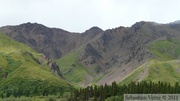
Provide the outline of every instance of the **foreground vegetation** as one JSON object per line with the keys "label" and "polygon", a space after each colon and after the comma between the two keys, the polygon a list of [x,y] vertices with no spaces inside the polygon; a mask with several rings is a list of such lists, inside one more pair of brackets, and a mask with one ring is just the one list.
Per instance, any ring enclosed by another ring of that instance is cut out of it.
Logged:
{"label": "foreground vegetation", "polygon": [[0,87],[0,97],[3,98],[7,98],[11,96],[16,97],[26,96],[27,97],[36,96],[40,96],[57,95],[62,96],[64,93],[72,91],[73,89],[62,87],[58,86],[61,84],[57,85],[55,85],[48,83],[48,81],[44,80],[46,81],[34,80],[27,80],[29,79],[26,80],[20,79],[15,82],[10,82],[14,84],[14,86],[12,85],[8,85],[8,82],[6,86]]}
{"label": "foreground vegetation", "polygon": [[6,98],[0,99],[0,101],[67,101],[68,100],[67,97],[64,97],[62,98],[56,95],[51,95],[47,96],[42,96],[28,97],[24,96],[18,97],[13,97],[13,96]]}
{"label": "foreground vegetation", "polygon": [[[169,84],[171,83],[163,82],[158,81],[160,82],[155,83],[151,81],[144,81],[140,82],[136,82],[138,83],[132,82],[131,83],[124,85],[119,85],[115,82],[112,83],[112,85],[106,85],[108,84],[97,86],[98,85],[89,86],[85,88],[83,88],[71,90],[71,92],[64,94],[61,95],[61,90],[57,91],[56,90],[52,88],[52,91],[57,93],[51,93],[54,95],[46,95],[38,94],[38,91],[34,92],[33,91],[34,95],[32,94],[31,96],[23,95],[18,96],[12,95],[8,97],[4,97],[4,98],[0,100],[5,101],[123,101],[123,95],[126,94],[180,94],[180,85],[177,83],[174,85]],[[43,89],[42,87],[41,89]],[[47,88],[46,90],[48,90]]]}
{"label": "foreground vegetation", "polygon": [[149,82],[144,81],[140,82],[136,82],[138,83],[132,82],[130,84],[124,85],[117,85],[116,82],[113,82],[112,85],[108,85],[94,86],[89,86],[83,89],[75,90],[72,94],[69,100],[70,101],[123,101],[123,94],[179,94],[180,92],[180,86],[178,83],[174,83],[176,84],[172,86],[170,83],[162,82],[155,83],[150,81]]}

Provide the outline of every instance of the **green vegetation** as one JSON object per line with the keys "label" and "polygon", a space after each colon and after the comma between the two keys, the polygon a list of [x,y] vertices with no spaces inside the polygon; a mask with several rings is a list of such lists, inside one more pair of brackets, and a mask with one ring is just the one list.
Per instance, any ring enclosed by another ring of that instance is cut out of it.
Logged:
{"label": "green vegetation", "polygon": [[12,96],[16,97],[25,96],[29,97],[30,96],[44,96],[53,95],[57,95],[57,94],[62,96],[67,89],[69,89],[69,93],[70,92],[70,88],[65,86],[64,84],[64,86],[59,83],[61,82],[51,82],[47,80],[46,80],[32,79],[17,78],[13,78],[13,81],[9,82],[8,81],[4,82],[6,84],[0,84],[3,85],[7,85],[3,87],[1,87],[0,95],[3,99],[4,98]]}
{"label": "green vegetation", "polygon": [[48,96],[42,96],[28,97],[25,96],[17,97],[10,96],[9,98],[0,99],[0,101],[67,101],[68,100],[67,97],[69,96],[66,95],[65,97],[64,95],[62,99],[60,96],[54,95],[50,95]]}
{"label": "green vegetation", "polygon": [[146,76],[145,80],[150,81],[157,82],[159,81],[168,82],[172,84],[175,84],[175,82],[179,82],[180,84],[180,73],[179,68],[180,70],[179,66],[180,60],[170,60],[172,61],[158,62],[152,63],[149,69],[149,71],[147,77]]}
{"label": "green vegetation", "polygon": [[95,79],[94,78],[93,83],[96,83],[103,78],[106,74],[100,73],[102,74],[97,75]]}
{"label": "green vegetation", "polygon": [[85,74],[89,74],[91,75],[89,71],[77,60],[78,58],[79,50],[76,51],[71,53],[61,58],[56,61],[57,63],[60,67],[61,71],[65,78],[71,82],[76,83],[82,82],[83,84],[86,81],[84,77]]}
{"label": "green vegetation", "polygon": [[[166,82],[173,84],[176,84],[174,83],[179,82],[180,84],[180,67],[179,69],[180,60],[173,60],[169,61],[154,61],[148,62],[145,64],[144,64],[138,68],[133,72],[129,75],[123,80],[119,83],[121,84],[119,85],[128,84],[133,81],[133,82],[137,82],[143,80],[157,82],[159,81]],[[147,70],[145,69],[149,69],[147,71],[147,73],[143,73]]]}
{"label": "green vegetation", "polygon": [[160,81],[156,83],[151,81],[147,82],[148,81],[144,81],[140,82],[132,82],[128,84],[124,85],[117,85],[116,82],[113,82],[112,85],[107,85],[107,84],[99,86],[89,86],[83,89],[80,89],[73,92],[69,100],[72,101],[123,101],[124,94],[179,94],[180,92],[180,85],[177,83],[174,84],[176,85],[171,85],[170,83],[164,82],[160,82]]}
{"label": "green vegetation", "polygon": [[0,52],[9,53],[17,52],[18,51],[24,50],[34,53],[38,54],[37,53],[37,52],[26,45],[23,44],[13,40],[5,35],[1,33],[0,34]]}
{"label": "green vegetation", "polygon": [[[34,96],[58,94],[63,95],[64,92],[72,90],[72,86],[64,80],[53,74],[47,64],[43,65],[44,63],[40,63],[40,59],[42,58],[42,54],[40,54],[27,46],[21,43],[14,41],[6,36],[0,33],[0,97],[8,97],[12,96],[16,97],[21,96]],[[47,63],[47,60],[44,62]]]}
{"label": "green vegetation", "polygon": [[156,58],[159,60],[168,60],[177,59],[180,55],[180,41],[178,40],[179,41],[175,40],[160,40],[162,41],[158,41],[150,45],[148,48],[150,51],[151,52],[154,54],[155,54]]}
{"label": "green vegetation", "polygon": [[122,97],[118,96],[110,96],[112,97],[108,97],[105,101],[121,101],[122,99]]}

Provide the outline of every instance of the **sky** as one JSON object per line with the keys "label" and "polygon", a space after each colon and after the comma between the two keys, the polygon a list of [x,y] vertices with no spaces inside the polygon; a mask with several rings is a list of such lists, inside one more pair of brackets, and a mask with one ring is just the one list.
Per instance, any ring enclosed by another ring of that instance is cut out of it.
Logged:
{"label": "sky", "polygon": [[88,29],[94,26],[98,26],[104,30],[114,28],[121,26],[129,27],[135,23],[141,21],[153,21],[159,23],[167,23],[175,21],[180,19],[180,0],[0,0],[0,26],[11,25],[17,25],[28,22],[35,23],[39,23],[49,27],[54,27],[63,29],[72,32],[83,32]]}

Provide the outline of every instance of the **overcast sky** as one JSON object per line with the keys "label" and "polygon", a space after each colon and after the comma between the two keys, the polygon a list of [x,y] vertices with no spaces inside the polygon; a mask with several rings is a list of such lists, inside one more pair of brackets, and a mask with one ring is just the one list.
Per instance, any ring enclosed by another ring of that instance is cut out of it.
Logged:
{"label": "overcast sky", "polygon": [[105,30],[106,29],[113,28],[121,26],[130,26],[136,22],[141,21],[154,21],[160,23],[165,23],[172,22],[176,20],[180,20],[180,0],[0,0],[0,26],[9,25],[17,25],[23,23],[30,22],[34,23],[35,22],[42,24],[49,27],[53,27],[60,28],[73,32],[83,32],[93,26],[97,26]]}

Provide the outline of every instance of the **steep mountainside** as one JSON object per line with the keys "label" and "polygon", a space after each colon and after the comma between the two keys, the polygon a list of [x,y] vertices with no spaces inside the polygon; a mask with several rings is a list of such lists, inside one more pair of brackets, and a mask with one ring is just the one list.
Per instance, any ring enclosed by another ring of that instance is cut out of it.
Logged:
{"label": "steep mountainside", "polygon": [[[96,27],[94,27],[88,30],[82,34],[81,35],[78,33],[72,33],[65,31],[61,29],[53,28],[49,28],[43,25],[35,23],[26,23],[16,26],[7,26],[0,28],[0,32],[4,33],[15,40],[26,44],[33,48],[39,52],[43,53],[50,58],[59,58],[72,51],[78,48],[83,44],[87,42],[93,38],[99,33],[102,31],[102,30]],[[94,34],[91,34],[92,33]]]}
{"label": "steep mountainside", "polygon": [[[122,79],[134,70],[139,66],[144,63],[151,58],[156,57],[157,54],[154,53],[148,49],[148,46],[155,42],[159,40],[164,40],[166,39],[171,40],[178,39],[180,38],[179,29],[179,25],[173,25],[168,24],[166,25],[158,24],[151,22],[142,22],[135,23],[132,27],[128,28],[121,27],[114,29],[104,31],[100,36],[91,42],[86,45],[84,49],[80,54],[78,58],[81,63],[82,63],[91,70],[94,69],[99,75],[102,71],[102,73],[105,74],[97,83],[102,84],[107,83],[111,83],[114,81],[119,81]],[[91,67],[95,67],[95,69],[93,68]]]}
{"label": "steep mountainside", "polygon": [[[78,83],[80,85],[87,85],[93,83],[102,84],[106,83],[110,84],[114,81],[120,81],[134,71],[140,66],[147,63],[150,59],[157,59],[162,60],[165,58],[171,59],[167,61],[174,59],[178,59],[179,54],[176,52],[172,54],[177,54],[175,58],[168,50],[169,55],[161,53],[163,52],[154,50],[154,48],[150,47],[154,43],[165,40],[171,41],[180,39],[180,23],[159,24],[152,22],[146,22],[142,21],[136,23],[130,27],[120,27],[113,29],[109,29],[104,31],[97,27],[93,27],[83,33],[72,33],[59,29],[52,28],[48,28],[42,25],[28,23],[17,26],[7,26],[0,28],[0,32],[4,33],[16,40],[24,43],[32,47],[38,51],[43,53],[50,58],[56,59],[57,64],[62,68],[62,75],[68,80],[74,83]],[[171,50],[178,51],[175,47]]]}
{"label": "steep mountainside", "polygon": [[47,88],[46,92],[48,92],[52,90],[64,89],[66,91],[71,89],[72,88],[70,84],[66,81],[63,78],[58,66],[57,66],[55,62],[49,61],[45,55],[39,53],[27,46],[21,43],[15,41],[11,39],[5,35],[1,33],[0,34],[0,95],[5,94],[15,93],[19,93],[20,90],[25,91],[27,91],[27,95],[33,95],[33,94],[36,89],[36,93],[40,93],[45,92],[40,88]]}

